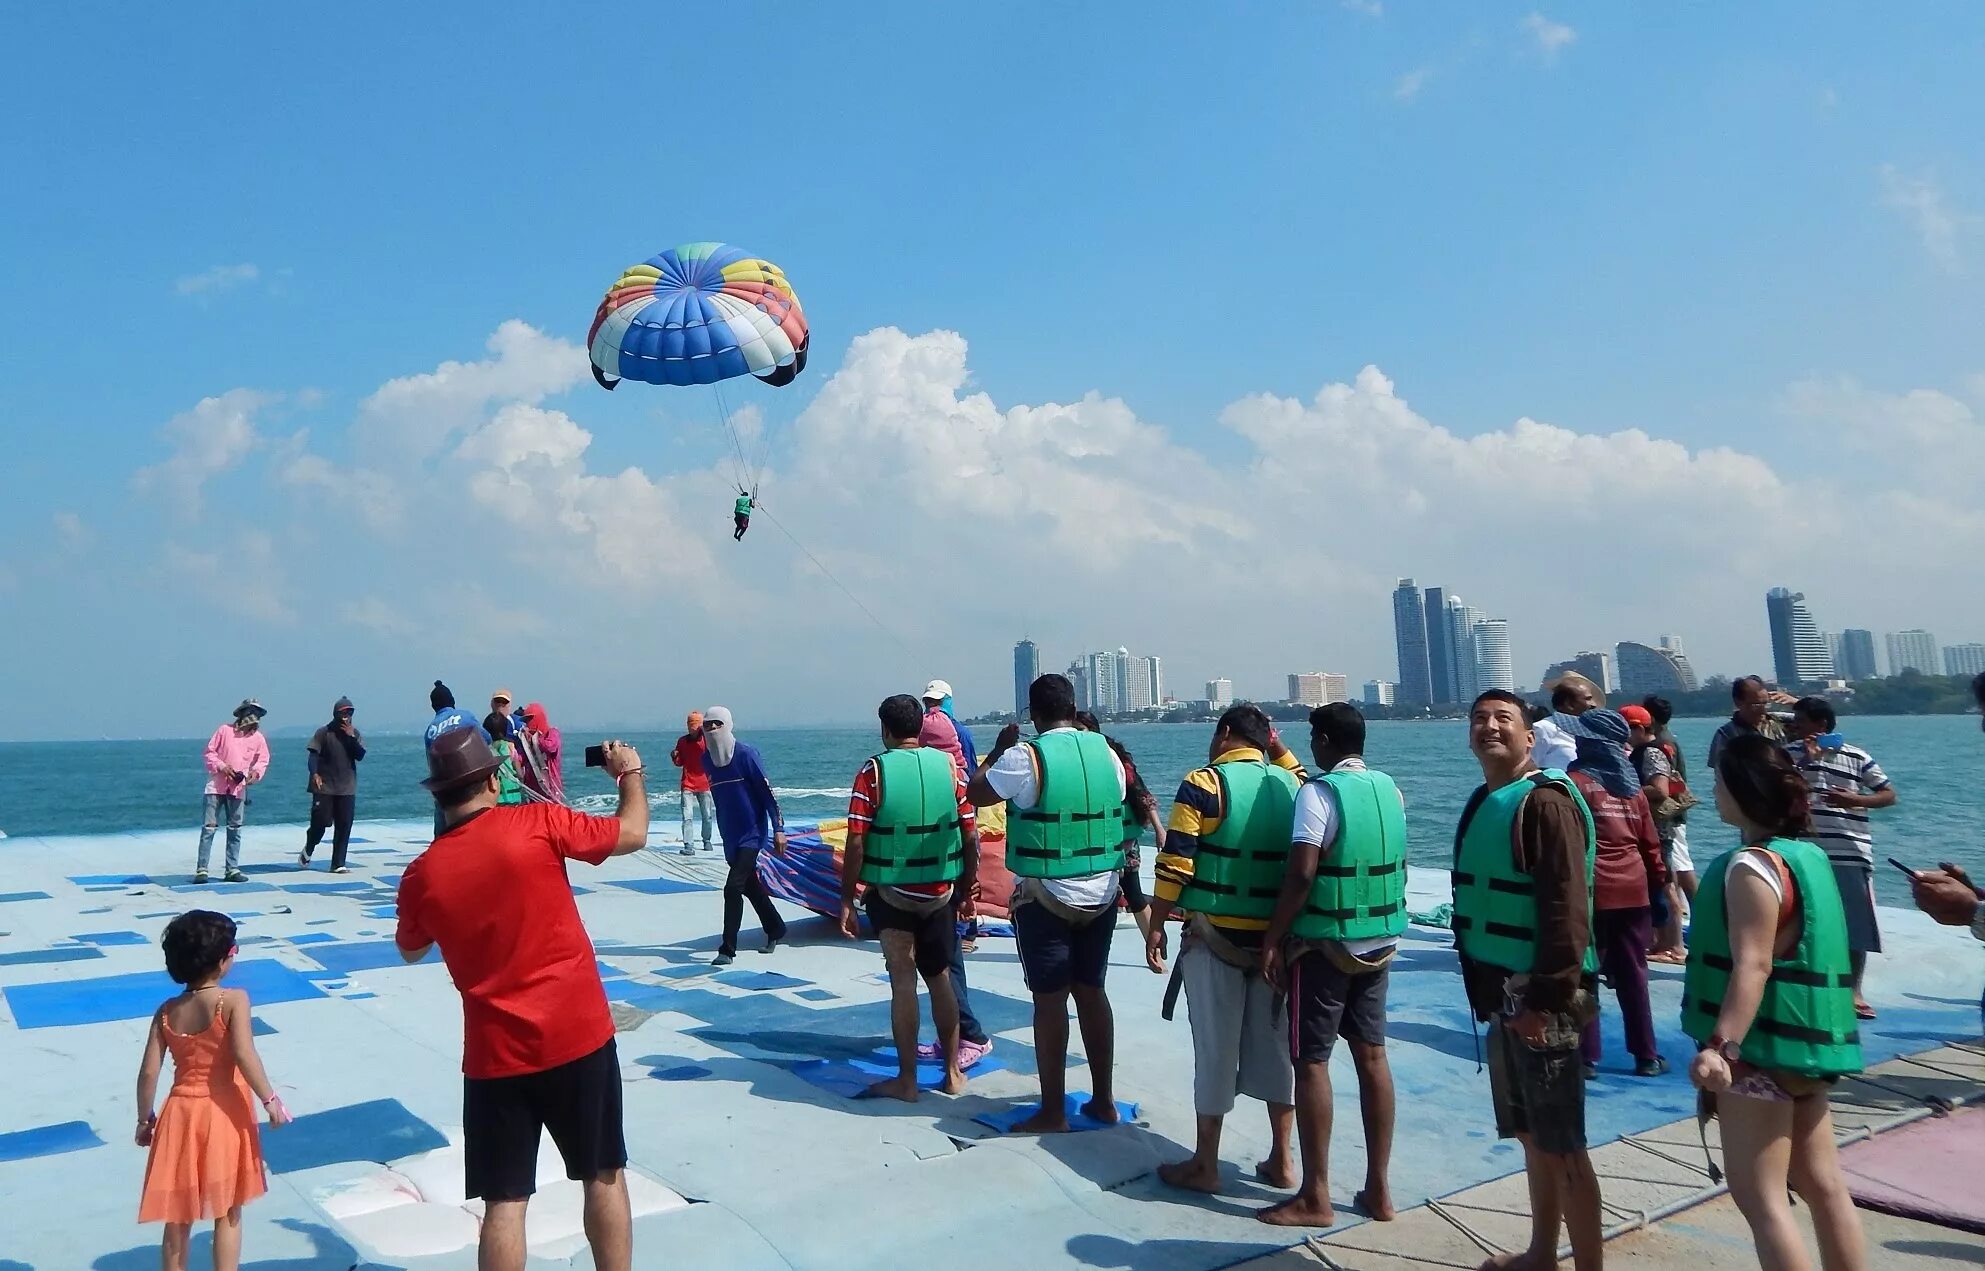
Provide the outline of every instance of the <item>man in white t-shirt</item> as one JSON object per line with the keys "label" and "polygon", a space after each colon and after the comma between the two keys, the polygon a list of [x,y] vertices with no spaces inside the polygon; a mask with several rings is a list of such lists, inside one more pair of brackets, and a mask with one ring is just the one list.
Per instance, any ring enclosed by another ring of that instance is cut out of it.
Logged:
{"label": "man in white t-shirt", "polygon": [[1575,717],[1605,704],[1604,695],[1593,681],[1575,672],[1568,672],[1547,686],[1550,690],[1552,713],[1532,722],[1533,741],[1532,760],[1540,768],[1566,770],[1576,758],[1576,746],[1561,717]]}
{"label": "man in white t-shirt", "polygon": [[[1025,815],[1042,805],[1044,748],[1060,764],[1068,751],[1115,775],[1114,803],[1106,789],[1093,794],[1098,806],[1081,812],[1082,824],[1104,824],[1095,814],[1107,804],[1120,832],[1120,806],[1127,792],[1123,765],[1100,735],[1078,729],[1073,686],[1065,676],[1050,674],[1037,678],[1029,689],[1029,713],[1038,736],[1023,744],[1018,723],[1005,726],[967,793],[976,807],[1008,803],[1008,868],[1017,875],[1012,911],[1023,974],[1034,1002],[1034,1042],[1042,1094],[1041,1110],[1013,1128],[1018,1134],[1066,1131],[1066,1063],[1069,998],[1073,997],[1094,1088],[1082,1114],[1105,1124],[1118,1120],[1112,1089],[1114,1020],[1104,986],[1116,916],[1122,834],[1112,842],[1115,863],[1100,872],[1035,876],[1016,850],[1031,820]],[[1064,733],[1091,740],[1048,742]]]}
{"label": "man in white t-shirt", "polygon": [[[1314,882],[1325,864],[1348,867],[1341,833],[1346,820],[1328,774],[1370,774],[1356,789],[1392,790],[1387,800],[1398,794],[1389,779],[1364,764],[1365,719],[1353,705],[1335,702],[1316,709],[1310,715],[1312,749],[1322,778],[1305,782],[1296,800],[1287,873],[1264,943],[1264,974],[1288,994],[1291,1052],[1295,1061],[1296,1121],[1302,1161],[1302,1181],[1294,1196],[1257,1214],[1262,1221],[1277,1225],[1326,1228],[1335,1222],[1327,1174],[1333,1098],[1327,1065],[1339,1035],[1349,1044],[1363,1109],[1367,1174],[1355,1201],[1365,1215],[1382,1222],[1394,1218],[1387,1177],[1394,1127],[1394,1087],[1385,1046],[1387,987],[1398,936],[1386,935],[1338,940],[1305,938],[1291,960],[1288,938],[1312,901]],[[1401,857],[1397,901],[1403,907],[1405,861]]]}

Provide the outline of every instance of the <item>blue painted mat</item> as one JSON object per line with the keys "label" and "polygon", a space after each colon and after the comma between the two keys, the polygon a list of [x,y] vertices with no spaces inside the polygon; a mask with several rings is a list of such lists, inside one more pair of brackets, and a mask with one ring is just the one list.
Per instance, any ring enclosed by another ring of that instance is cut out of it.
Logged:
{"label": "blue painted mat", "polygon": [[154,880],[148,875],[96,874],[97,875],[67,876],[69,881],[83,887],[110,885],[135,886],[150,884]]}
{"label": "blue painted mat", "polygon": [[[180,992],[182,987],[161,971],[29,985],[10,985],[1,990],[19,1028],[59,1027],[148,1017],[159,1004]],[[255,1004],[262,1005],[324,997],[323,991],[297,971],[269,959],[238,960],[223,983],[227,986],[246,990]]]}
{"label": "blue painted mat", "polygon": [[0,966],[59,963],[104,957],[102,951],[94,946],[65,946],[55,948],[24,950],[4,953],[0,953]]}
{"label": "blue painted mat", "polygon": [[252,881],[229,883],[216,882],[204,883],[190,882],[168,886],[168,890],[178,894],[196,893],[222,895],[230,895],[273,891],[277,889],[273,885]]}
{"label": "blue painted mat", "polygon": [[151,943],[146,937],[139,933],[131,931],[115,931],[79,934],[72,938],[83,943],[103,947],[118,946],[145,945]]}
{"label": "blue painted mat", "polygon": [[314,882],[283,884],[282,889],[293,893],[312,894],[339,894],[370,891],[374,886],[373,882],[361,880]]}
{"label": "blue painted mat", "polygon": [[[397,945],[392,939],[346,943],[312,944],[306,950],[309,957],[329,971],[344,974],[360,971],[398,967],[405,964]],[[431,949],[424,961],[438,961],[438,953]]]}
{"label": "blue painted mat", "polygon": [[88,1123],[81,1121],[69,1122],[36,1127],[0,1135],[0,1162],[16,1161],[82,1150],[103,1145],[104,1141],[96,1134]]}
{"label": "blue painted mat", "polygon": [[330,933],[318,932],[311,932],[287,937],[288,942],[292,944],[304,944],[321,943],[334,941],[336,937]]}
{"label": "blue painted mat", "polygon": [[659,877],[655,878],[609,882],[609,886],[646,894],[673,894],[715,890],[709,885]]}
{"label": "blue painted mat", "polygon": [[50,894],[42,891],[24,891],[11,893],[0,893],[0,903],[8,903],[35,900],[42,900],[51,899]]}
{"label": "blue painted mat", "polygon": [[[972,1118],[976,1122],[1002,1133],[1011,1132],[1015,1126],[1034,1115],[1042,1107],[1038,1102],[988,1111]],[[1093,1097],[1085,1092],[1071,1092],[1065,1095],[1064,1103],[1070,1133],[1108,1128],[1106,1124],[1083,1115],[1079,1109]],[[1133,1123],[1139,1115],[1139,1104],[1119,1100],[1115,1105],[1123,1125]],[[970,1071],[975,1074],[985,1069],[993,1058],[989,1055]]]}
{"label": "blue painted mat", "polygon": [[777,972],[765,971],[746,973],[728,973],[717,976],[718,982],[734,987],[754,991],[809,987],[813,981],[788,976]]}
{"label": "blue painted mat", "polygon": [[[895,1077],[899,1071],[894,1047],[877,1048],[872,1056],[847,1060],[816,1059],[794,1064],[791,1070],[794,1075],[821,1089],[850,1098],[859,1098],[873,1083]],[[940,1062],[920,1061],[915,1065],[918,1089],[935,1090],[944,1082],[944,1069]],[[987,1055],[969,1071],[968,1078],[1004,1069],[1008,1066],[996,1056]]]}
{"label": "blue painted mat", "polygon": [[446,1146],[446,1139],[439,1131],[413,1114],[395,1099],[383,1099],[302,1115],[287,1126],[263,1131],[262,1148],[267,1165],[275,1173],[290,1173],[335,1163],[369,1161],[381,1162]]}

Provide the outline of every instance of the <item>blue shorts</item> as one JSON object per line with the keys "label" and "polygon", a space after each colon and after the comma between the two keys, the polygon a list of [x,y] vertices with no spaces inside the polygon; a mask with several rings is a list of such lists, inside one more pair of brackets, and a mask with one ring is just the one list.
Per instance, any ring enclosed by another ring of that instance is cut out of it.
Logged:
{"label": "blue shorts", "polygon": [[1116,920],[1115,898],[1107,909],[1088,923],[1077,925],[1053,913],[1041,902],[1019,904],[1011,911],[1024,980],[1031,994],[1063,993],[1075,985],[1100,989],[1104,985]]}

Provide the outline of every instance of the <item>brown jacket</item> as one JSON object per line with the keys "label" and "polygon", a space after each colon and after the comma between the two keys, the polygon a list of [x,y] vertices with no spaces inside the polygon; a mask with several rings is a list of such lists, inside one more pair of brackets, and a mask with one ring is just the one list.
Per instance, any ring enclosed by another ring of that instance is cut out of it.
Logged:
{"label": "brown jacket", "polygon": [[[1518,817],[1512,843],[1514,867],[1535,879],[1538,916],[1537,959],[1521,995],[1523,1006],[1546,1012],[1569,1012],[1584,981],[1582,963],[1591,938],[1585,870],[1585,824],[1574,802],[1561,788],[1541,787],[1528,796]],[[1462,964],[1468,1000],[1477,1018],[1487,1020],[1502,1012],[1506,974],[1502,969],[1472,962],[1463,955]]]}

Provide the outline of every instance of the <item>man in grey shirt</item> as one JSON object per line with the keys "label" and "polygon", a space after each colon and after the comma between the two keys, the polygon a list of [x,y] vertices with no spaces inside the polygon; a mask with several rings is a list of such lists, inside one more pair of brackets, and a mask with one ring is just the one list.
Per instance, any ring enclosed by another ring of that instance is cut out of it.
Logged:
{"label": "man in grey shirt", "polygon": [[357,786],[357,764],[366,756],[361,733],[353,725],[354,707],[349,698],[340,697],[334,706],[332,721],[315,731],[308,745],[309,791],[312,797],[311,817],[298,867],[308,869],[313,854],[328,827],[333,835],[331,873],[347,873],[346,857],[354,817]]}

